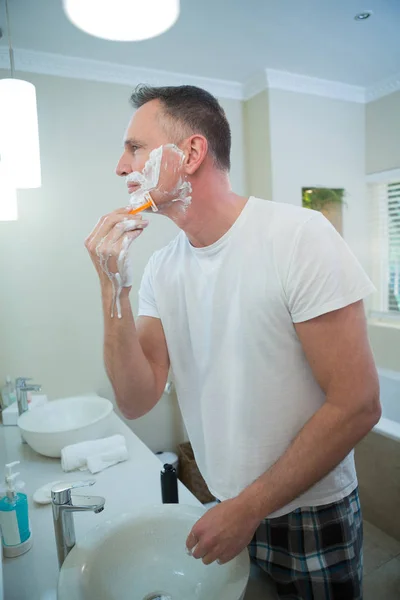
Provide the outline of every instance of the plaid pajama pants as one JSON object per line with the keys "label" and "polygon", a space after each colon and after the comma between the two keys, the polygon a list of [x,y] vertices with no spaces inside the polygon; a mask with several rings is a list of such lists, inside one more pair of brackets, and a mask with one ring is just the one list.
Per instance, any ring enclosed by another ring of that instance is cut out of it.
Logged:
{"label": "plaid pajama pants", "polygon": [[363,537],[362,517],[357,487],[351,494],[339,502],[313,507],[303,507],[280,517],[262,520],[249,546],[249,553],[252,561],[266,571],[275,582],[279,598],[283,600],[362,600],[362,581],[363,559],[362,547]]}

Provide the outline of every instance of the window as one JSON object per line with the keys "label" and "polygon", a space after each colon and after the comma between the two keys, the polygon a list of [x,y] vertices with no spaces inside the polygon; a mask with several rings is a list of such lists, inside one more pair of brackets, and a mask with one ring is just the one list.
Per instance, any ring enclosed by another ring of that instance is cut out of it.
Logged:
{"label": "window", "polygon": [[388,310],[400,312],[400,182],[388,184],[386,189],[387,203],[388,234]]}
{"label": "window", "polygon": [[378,291],[373,301],[373,310],[376,316],[384,316],[400,319],[400,175],[397,181],[371,184],[372,214],[372,267],[373,279]]}

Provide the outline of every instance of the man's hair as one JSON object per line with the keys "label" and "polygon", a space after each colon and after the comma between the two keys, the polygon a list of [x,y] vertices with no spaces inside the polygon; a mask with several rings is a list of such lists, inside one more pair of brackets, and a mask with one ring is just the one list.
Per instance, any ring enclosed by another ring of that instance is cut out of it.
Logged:
{"label": "man's hair", "polygon": [[153,100],[159,100],[162,106],[163,114],[171,119],[177,136],[179,131],[185,133],[177,143],[186,135],[201,134],[207,139],[209,150],[214,159],[216,166],[222,170],[230,171],[231,130],[224,111],[215,97],[203,89],[188,85],[180,86],[154,87],[142,84],[136,87],[130,98],[132,105],[136,109]]}

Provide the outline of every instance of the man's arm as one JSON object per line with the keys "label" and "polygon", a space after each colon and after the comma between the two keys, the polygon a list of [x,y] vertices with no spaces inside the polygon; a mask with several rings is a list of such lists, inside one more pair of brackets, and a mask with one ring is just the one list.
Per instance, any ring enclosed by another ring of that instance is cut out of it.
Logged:
{"label": "man's arm", "polygon": [[[130,215],[131,206],[115,211],[101,218],[84,243],[99,276],[104,316],[104,357],[107,373],[112,384],[119,408],[127,418],[135,419],[149,412],[160,399],[168,376],[169,362],[167,347],[161,320],[150,317],[140,317],[135,325],[129,298],[133,277],[130,267],[128,251],[130,246],[148,224],[140,215]],[[122,318],[112,317],[116,293],[116,276],[117,272],[120,278],[118,285],[123,284],[119,295],[121,314]]]}
{"label": "man's arm", "polygon": [[124,288],[121,293],[121,308],[123,319],[111,318],[109,309],[112,298],[112,289],[103,292],[104,316],[104,359],[107,373],[112,384],[118,406],[126,418],[131,419],[139,418],[151,410],[157,403],[161,397],[167,380],[169,368],[169,357],[163,328],[160,319],[149,317],[139,317],[135,325],[129,298],[129,288]]}
{"label": "man's arm", "polygon": [[261,520],[299,496],[329,473],[373,427],[381,416],[378,378],[368,339],[363,303],[360,301],[346,307],[320,316],[305,322],[295,324],[296,331],[314,375],[326,396],[326,402],[304,426],[286,451],[274,465],[238,496],[252,509],[254,516]]}

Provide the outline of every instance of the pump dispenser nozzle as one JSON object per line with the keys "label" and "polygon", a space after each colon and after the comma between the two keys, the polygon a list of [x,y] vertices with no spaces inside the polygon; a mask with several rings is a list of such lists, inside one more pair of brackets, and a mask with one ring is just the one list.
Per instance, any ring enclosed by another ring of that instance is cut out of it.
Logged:
{"label": "pump dispenser nozzle", "polygon": [[16,465],[20,464],[20,461],[15,461],[5,465],[6,469],[5,484],[6,482],[6,489],[5,491],[7,496],[10,500],[14,500],[17,494],[16,490],[22,490],[25,484],[21,481],[16,481],[17,477],[21,474],[18,472],[14,473],[13,469]]}

